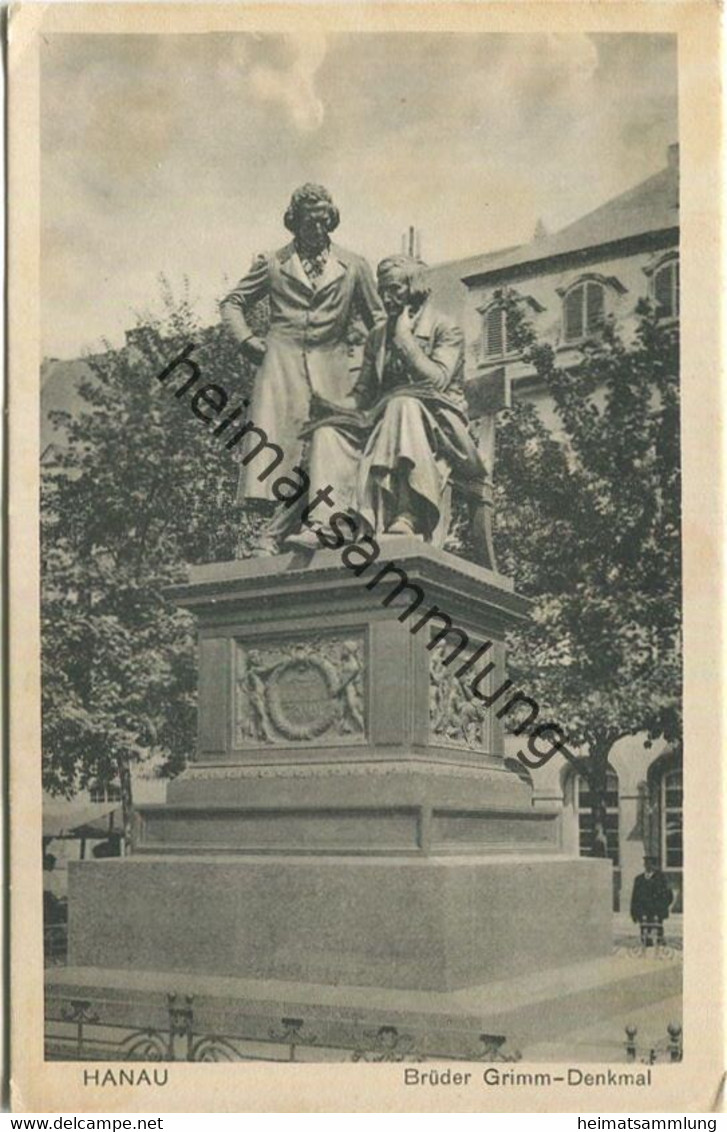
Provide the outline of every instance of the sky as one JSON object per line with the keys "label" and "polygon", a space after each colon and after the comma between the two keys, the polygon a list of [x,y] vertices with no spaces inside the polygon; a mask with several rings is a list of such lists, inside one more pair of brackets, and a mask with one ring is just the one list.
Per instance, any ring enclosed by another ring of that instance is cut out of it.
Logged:
{"label": "sky", "polygon": [[342,213],[335,240],[375,262],[401,247],[401,237],[410,224],[421,231],[422,257],[431,264],[483,253],[531,239],[538,218],[553,232],[665,166],[667,146],[678,139],[676,41],[672,36],[395,33],[319,34],[313,30],[304,36],[241,34],[171,35],[47,35],[43,49],[41,99],[42,243],[42,335],[44,356],[70,358],[98,349],[103,338],[119,345],[138,314],[161,309],[160,273],[181,297],[185,278],[202,319],[215,319],[218,300],[249,267],[253,255],[288,242],[282,219],[292,189],[307,180],[327,185]]}

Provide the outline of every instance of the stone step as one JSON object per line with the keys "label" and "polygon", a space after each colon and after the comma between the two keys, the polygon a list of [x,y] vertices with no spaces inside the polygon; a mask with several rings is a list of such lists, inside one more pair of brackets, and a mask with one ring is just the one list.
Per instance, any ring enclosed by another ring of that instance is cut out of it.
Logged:
{"label": "stone step", "polygon": [[307,1034],[315,1035],[319,1059],[325,1060],[338,1050],[340,1056],[375,1040],[406,1042],[406,1050],[429,1056],[475,1058],[488,1048],[512,1052],[557,1043],[561,1049],[568,1049],[568,1035],[596,1024],[603,1028],[613,1018],[613,1050],[622,1050],[623,1019],[656,1003],[672,1001],[681,994],[681,962],[616,955],[453,992],[424,992],[219,977],[179,972],[168,973],[70,968],[49,970],[46,991],[47,1016],[58,1022],[70,1000],[86,1003],[100,1026],[134,1029],[157,1027],[161,1032],[168,1023],[170,994],[194,1011],[194,1033],[221,1035],[251,1043],[268,1041],[271,1033],[293,1021],[298,1027],[302,1046]]}

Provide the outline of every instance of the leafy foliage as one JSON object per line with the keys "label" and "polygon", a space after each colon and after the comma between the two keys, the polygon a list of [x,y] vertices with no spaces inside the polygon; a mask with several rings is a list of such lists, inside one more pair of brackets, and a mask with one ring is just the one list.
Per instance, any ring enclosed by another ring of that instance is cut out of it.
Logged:
{"label": "leafy foliage", "polygon": [[681,545],[679,425],[679,348],[677,331],[658,322],[648,304],[640,304],[635,339],[625,344],[612,322],[583,347],[581,364],[571,370],[559,367],[552,346],[538,342],[513,294],[502,292],[509,332],[552,400],[558,427],[544,423],[534,404],[520,399],[498,421],[496,475],[498,523],[496,534],[500,566],[534,602],[531,619],[511,641],[510,668],[522,686],[565,731],[572,745],[586,748],[582,768],[597,796],[600,819],[608,756],[617,739],[644,732],[649,739],[678,740],[681,726]]}
{"label": "leafy foliage", "polygon": [[159,774],[174,774],[185,764],[194,730],[196,670],[192,620],[165,597],[165,586],[183,579],[187,563],[232,558],[237,544],[248,540],[261,520],[240,514],[234,503],[237,470],[232,456],[191,411],[187,400],[173,396],[189,370],[161,385],[156,376],[191,342],[204,380],[218,382],[230,395],[230,407],[250,393],[252,374],[235,346],[219,327],[200,328],[187,301],[176,302],[168,292],[165,318],[142,321],[127,337],[127,346],[86,359],[92,375],[79,386],[86,408],[79,414],[56,413],[54,422],[65,438],[56,461],[42,479],[43,594],[43,777],[46,790],[68,795],[94,781],[120,780],[128,817],[131,764],[151,760]]}

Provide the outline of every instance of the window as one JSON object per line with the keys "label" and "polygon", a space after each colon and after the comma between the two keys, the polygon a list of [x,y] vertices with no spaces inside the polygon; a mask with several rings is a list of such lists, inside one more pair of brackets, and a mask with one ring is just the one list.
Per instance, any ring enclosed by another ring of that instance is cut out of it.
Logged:
{"label": "window", "polygon": [[660,863],[675,897],[671,909],[671,913],[681,913],[683,909],[683,787],[681,767],[665,771],[659,783],[660,845]]}
{"label": "window", "polygon": [[508,287],[504,289],[495,289],[488,302],[476,308],[483,318],[482,329],[482,349],[485,362],[490,362],[496,359],[513,359],[521,352],[518,341],[521,316],[528,324],[532,315],[540,315],[546,310],[534,296],[521,294]]}
{"label": "window", "polygon": [[[613,911],[620,911],[620,890],[621,886],[619,830],[619,786],[618,777],[615,772],[609,771],[607,775],[606,788],[606,832],[607,854],[613,864]],[[587,781],[576,776],[574,780],[575,806],[578,817],[579,847],[579,856],[589,857],[592,855],[593,841],[593,817],[591,809],[591,792]]]}
{"label": "window", "polygon": [[[606,826],[607,854],[615,866],[620,865],[619,852],[619,788],[617,774],[609,771],[607,776],[606,799]],[[581,856],[591,856],[592,850],[593,818],[591,808],[591,794],[587,781],[577,778],[577,804],[579,824],[579,851]]]}
{"label": "window", "polygon": [[653,296],[657,318],[662,319],[672,319],[679,317],[679,305],[680,301],[679,288],[679,264],[677,259],[672,259],[656,269],[653,276]]}
{"label": "window", "polygon": [[484,318],[484,348],[485,356],[489,358],[504,356],[507,352],[507,327],[506,311],[503,305],[495,304],[486,311]]}
{"label": "window", "polygon": [[677,253],[672,250],[664,253],[653,259],[643,270],[649,280],[649,295],[654,306],[657,319],[662,320],[673,320],[679,318],[680,308],[680,290],[679,261]]}
{"label": "window", "polygon": [[666,869],[681,869],[683,865],[683,807],[682,770],[674,770],[664,774],[662,780],[661,819],[662,866]]}
{"label": "window", "polygon": [[96,782],[89,789],[89,797],[91,802],[98,803],[106,803],[121,801],[121,790],[119,785],[115,784],[110,784],[106,785]]}
{"label": "window", "polygon": [[563,306],[564,340],[568,342],[578,340],[595,333],[603,326],[605,319],[605,288],[602,283],[592,280],[588,280],[575,285],[564,295]]}

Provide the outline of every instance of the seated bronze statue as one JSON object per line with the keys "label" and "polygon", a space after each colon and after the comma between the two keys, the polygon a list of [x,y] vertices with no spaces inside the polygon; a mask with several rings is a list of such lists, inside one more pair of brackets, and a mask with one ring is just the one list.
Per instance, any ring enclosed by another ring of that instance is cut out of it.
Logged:
{"label": "seated bronze statue", "polygon": [[[342,412],[319,401],[304,434],[308,441],[308,466],[312,490],[327,483],[335,486],[336,508],[357,514],[364,530],[395,535],[418,536],[441,547],[450,524],[450,481],[453,475],[469,480],[483,479],[485,472],[470,433],[461,386],[463,370],[463,337],[455,323],[431,305],[424,264],[407,256],[391,256],[380,262],[377,273],[378,289],[387,316],[385,322],[373,328],[366,341],[361,371],[355,390],[358,412]],[[314,524],[289,540],[294,544],[319,548]]]}

